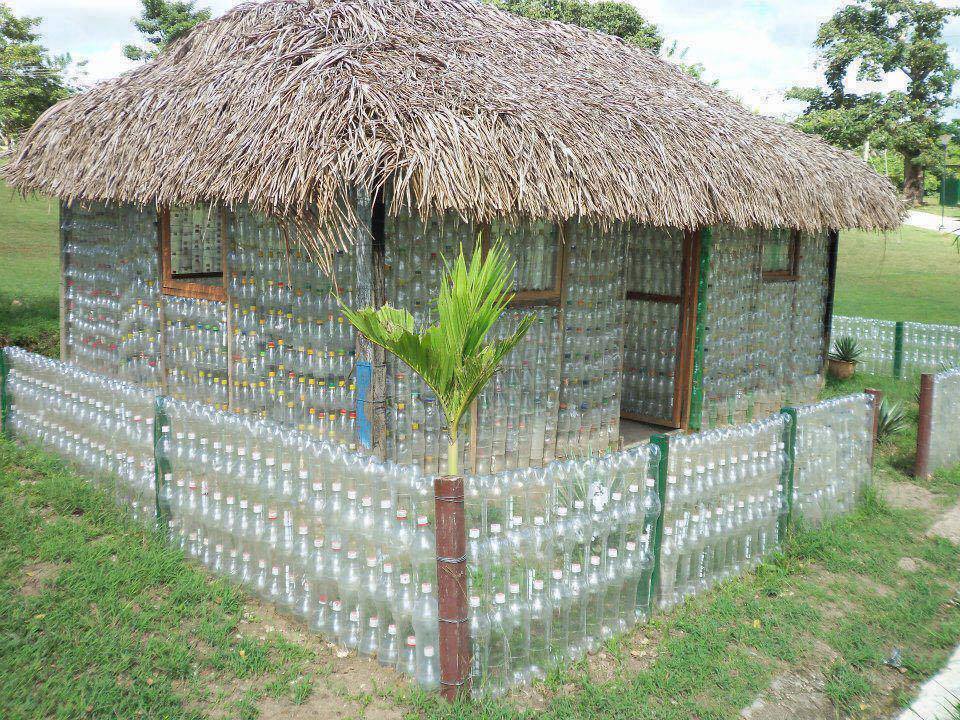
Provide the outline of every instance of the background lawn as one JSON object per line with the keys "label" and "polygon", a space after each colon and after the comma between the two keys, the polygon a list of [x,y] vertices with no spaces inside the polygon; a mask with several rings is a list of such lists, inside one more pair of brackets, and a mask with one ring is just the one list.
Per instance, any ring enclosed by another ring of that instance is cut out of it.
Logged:
{"label": "background lawn", "polygon": [[59,346],[58,327],[58,205],[44,198],[33,197],[26,199],[14,194],[9,187],[3,185],[0,189],[0,345],[17,344],[39,352],[56,355]]}
{"label": "background lawn", "polygon": [[835,310],[837,314],[883,319],[952,324],[960,324],[960,254],[951,237],[922,229],[905,226],[898,230],[883,234],[859,231],[842,232],[839,252]]}

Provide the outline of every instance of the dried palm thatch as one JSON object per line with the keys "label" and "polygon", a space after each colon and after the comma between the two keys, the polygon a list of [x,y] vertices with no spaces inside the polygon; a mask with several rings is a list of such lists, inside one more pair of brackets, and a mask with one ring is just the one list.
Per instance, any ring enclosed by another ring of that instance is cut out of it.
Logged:
{"label": "dried palm thatch", "polygon": [[472,0],[270,0],[238,7],[200,26],[153,62],[50,108],[22,139],[4,173],[15,186],[65,198],[142,203],[246,202],[264,213],[350,225],[353,219],[347,188],[374,191],[389,179],[394,203],[410,203],[426,214],[449,210],[482,222],[496,215],[625,220],[687,228],[722,223],[737,226],[787,226],[809,231],[843,227],[892,228],[899,224],[901,206],[891,185],[857,158],[791,128],[750,113],[723,94],[692,79],[659,58],[609,36],[563,24],[523,19]]}

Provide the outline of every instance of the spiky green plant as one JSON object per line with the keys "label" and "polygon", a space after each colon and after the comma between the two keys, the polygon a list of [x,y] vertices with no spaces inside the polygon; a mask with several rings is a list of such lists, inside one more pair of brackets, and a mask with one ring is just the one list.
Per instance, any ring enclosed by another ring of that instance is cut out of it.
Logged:
{"label": "spiky green plant", "polygon": [[535,319],[533,315],[524,315],[513,335],[487,344],[484,339],[514,296],[508,290],[513,274],[513,266],[502,243],[498,241],[484,254],[479,242],[468,264],[461,245],[458,257],[451,266],[444,257],[444,273],[435,305],[438,321],[425,329],[417,329],[411,313],[388,304],[376,309],[370,307],[356,310],[341,306],[345,316],[356,329],[373,343],[392,353],[419,375],[435,394],[445,416],[448,436],[447,473],[453,475],[458,473],[459,423],[467,409],[493,375],[502,360],[521,340]]}
{"label": "spiky green plant", "polygon": [[848,336],[843,336],[835,340],[832,348],[829,354],[829,359],[844,362],[857,362],[862,353],[862,349],[859,343],[855,338]]}
{"label": "spiky green plant", "polygon": [[886,399],[882,399],[880,404],[877,428],[877,440],[882,442],[905,430],[908,424],[905,410],[903,406],[900,402],[890,402]]}

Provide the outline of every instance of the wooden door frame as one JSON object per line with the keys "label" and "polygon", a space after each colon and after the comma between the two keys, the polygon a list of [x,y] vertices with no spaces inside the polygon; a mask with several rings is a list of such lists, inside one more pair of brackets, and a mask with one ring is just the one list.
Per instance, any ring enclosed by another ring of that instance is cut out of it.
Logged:
{"label": "wooden door frame", "polygon": [[[696,334],[700,255],[702,245],[699,231],[684,231],[682,248],[681,293],[679,297],[653,295],[637,292],[627,292],[627,300],[649,300],[679,305],[679,332],[677,356],[674,372],[674,391],[673,414],[671,418],[657,418],[621,410],[620,418],[684,430],[689,427]],[[663,422],[669,420],[668,425]]]}

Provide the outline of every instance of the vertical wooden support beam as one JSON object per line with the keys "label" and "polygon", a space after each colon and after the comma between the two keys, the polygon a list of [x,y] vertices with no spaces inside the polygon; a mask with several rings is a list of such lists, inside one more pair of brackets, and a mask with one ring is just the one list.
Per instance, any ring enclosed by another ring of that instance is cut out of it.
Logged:
{"label": "vertical wooden support beam", "polygon": [[690,427],[690,419],[693,388],[693,372],[696,341],[697,317],[697,302],[699,294],[699,275],[701,248],[700,232],[684,231],[683,246],[679,339],[680,346],[675,375],[674,402],[674,425],[684,430]]}
{"label": "vertical wooden support beam", "polygon": [[157,235],[158,269],[158,275],[156,279],[157,287],[157,306],[159,330],[158,339],[158,362],[160,381],[160,393],[166,395],[169,391],[169,387],[167,371],[167,352],[165,306],[163,287],[163,283],[165,260],[165,241],[163,224],[161,220],[162,211],[158,208],[155,224]]}
{"label": "vertical wooden support beam", "polygon": [[441,696],[452,703],[457,697],[470,698],[471,643],[466,584],[466,554],[467,546],[464,504],[464,480],[462,476],[437,477],[434,482],[435,496],[438,593],[439,653]]}
{"label": "vertical wooden support beam", "polygon": [[68,243],[68,235],[72,221],[72,214],[70,208],[63,202],[59,203],[59,243],[58,247],[59,263],[59,285],[58,289],[59,303],[59,356],[61,361],[67,362],[69,358],[67,324],[66,275],[68,264],[65,248]]}
{"label": "vertical wooden support beam", "polygon": [[832,325],[834,310],[839,238],[839,231],[835,230],[828,231],[827,290],[824,307],[823,324],[823,358],[822,363],[825,369],[830,348]]}
{"label": "vertical wooden support beam", "polygon": [[700,247],[696,305],[696,323],[691,384],[691,394],[688,427],[691,431],[699,431],[702,425],[704,358],[704,343],[706,330],[707,312],[707,293],[710,263],[711,237],[711,228],[701,228],[698,233],[700,240]]}
{"label": "vertical wooden support beam", "polygon": [[933,411],[933,398],[935,375],[924,372],[920,379],[919,408],[916,454],[914,469],[914,476],[918,478],[926,478],[930,476],[929,461]]}
{"label": "vertical wooden support beam", "polygon": [[234,336],[233,299],[230,294],[230,288],[231,282],[229,260],[232,240],[229,230],[229,212],[225,205],[220,207],[221,235],[221,261],[222,281],[225,298],[224,307],[225,321],[227,368],[227,382],[228,386],[227,401],[227,408],[233,411],[235,404],[235,364],[237,360],[235,356],[236,341]]}
{"label": "vertical wooden support beam", "polygon": [[883,391],[876,389],[868,388],[863,391],[872,397],[873,416],[872,423],[872,445],[870,459],[871,468],[873,467],[877,441],[877,433],[879,421],[880,407],[883,397]]}
{"label": "vertical wooden support beam", "polygon": [[[354,302],[356,307],[379,307],[385,303],[385,207],[382,192],[373,197],[364,191],[357,191],[355,200],[357,213],[362,222],[355,230],[354,247],[356,266],[356,280]],[[360,333],[356,333],[355,357],[358,400],[357,417],[359,444],[382,460],[386,455],[386,368],[384,351],[371,343]]]}

